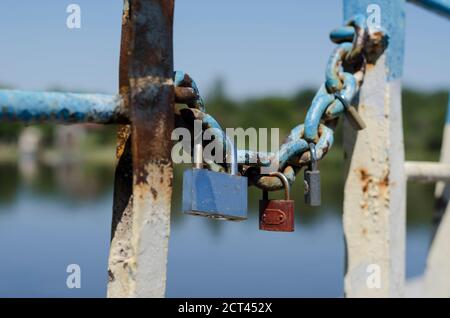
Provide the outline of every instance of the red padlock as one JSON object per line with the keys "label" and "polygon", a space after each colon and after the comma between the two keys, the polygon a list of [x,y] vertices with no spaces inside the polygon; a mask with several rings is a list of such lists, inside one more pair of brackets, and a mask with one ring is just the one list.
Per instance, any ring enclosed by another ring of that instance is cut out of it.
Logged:
{"label": "red padlock", "polygon": [[289,199],[290,193],[290,185],[285,175],[278,172],[276,172],[269,175],[279,177],[284,185],[285,193],[285,200],[268,200],[268,191],[263,191],[263,199],[259,201],[259,229],[267,231],[294,232],[294,201]]}

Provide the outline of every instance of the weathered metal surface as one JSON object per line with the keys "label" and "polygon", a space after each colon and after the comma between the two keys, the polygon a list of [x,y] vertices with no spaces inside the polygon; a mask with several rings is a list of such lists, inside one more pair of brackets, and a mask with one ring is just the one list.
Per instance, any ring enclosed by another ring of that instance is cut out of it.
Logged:
{"label": "weathered metal surface", "polygon": [[355,29],[353,27],[349,26],[343,26],[345,27],[340,27],[330,32],[330,38],[333,42],[338,43],[349,42],[353,41],[355,33]]}
{"label": "weathered metal surface", "polygon": [[[124,97],[128,94],[122,91],[118,96],[103,94],[69,93],[57,92],[41,92],[14,90],[0,90],[0,122],[20,122],[28,124],[44,123],[67,124],[86,123],[109,124],[129,124],[130,111],[125,105]],[[187,74],[182,73],[190,82],[191,87],[180,86],[175,88],[175,98],[176,102],[204,110],[204,106],[195,83]],[[178,83],[180,85],[188,85],[186,81]],[[121,90],[126,89],[127,85],[121,85]]]}
{"label": "weathered metal surface", "polygon": [[406,189],[404,171],[404,153],[401,104],[401,85],[400,80],[403,62],[404,16],[405,1],[371,0],[344,0],[344,15],[346,19],[358,13],[365,13],[369,5],[378,4],[382,13],[382,23],[381,27],[385,29],[389,38],[389,45],[387,49],[374,65],[369,65],[358,98],[360,115],[368,126],[365,130],[357,132],[350,128],[349,122],[345,122],[344,137],[344,146],[347,174],[344,193],[344,210],[343,221],[347,255],[345,279],[345,297],[399,297],[403,295],[405,275],[405,202]]}
{"label": "weathered metal surface", "polygon": [[288,179],[282,174],[277,172],[270,175],[279,178],[284,185],[285,195],[284,200],[269,200],[267,191],[263,191],[263,199],[259,201],[259,229],[266,231],[289,232],[293,232],[295,226],[294,219],[295,213],[294,206],[295,202],[290,199],[290,187]]}
{"label": "weathered metal surface", "polygon": [[294,200],[266,200],[264,199],[259,201],[259,229],[265,231],[288,232],[293,232],[295,228],[294,221]]}
{"label": "weathered metal surface", "polygon": [[[202,98],[201,98],[199,90],[195,81],[187,74],[181,71],[176,71],[174,75],[174,84],[176,87],[175,91],[177,102],[181,102],[185,103],[190,107],[195,108],[205,113],[206,108]],[[187,91],[181,88],[189,88],[192,92],[194,98],[189,100],[185,100],[185,98]]]}
{"label": "weathered metal surface", "polygon": [[247,178],[230,174],[210,171],[203,169],[187,169],[183,175],[183,197],[182,204],[184,213],[226,220],[239,221],[247,219],[247,191],[248,185]]}
{"label": "weathered metal surface", "polygon": [[407,0],[410,2],[418,5],[424,8],[434,12],[447,18],[450,18],[450,0]]}
{"label": "weathered metal surface", "polygon": [[187,87],[175,87],[176,102],[178,103],[187,104],[194,104],[196,101],[198,97],[194,89]]}
{"label": "weathered metal surface", "polygon": [[[237,150],[238,165],[256,167],[269,166],[273,160],[277,160],[279,164],[280,170],[286,169],[290,172],[284,172],[292,185],[295,179],[295,174],[293,168],[289,168],[289,165],[302,166],[311,160],[308,151],[309,147],[308,143],[302,137],[304,133],[304,125],[299,125],[292,130],[282,145],[279,151],[274,153],[258,152],[247,150]],[[191,109],[183,109],[179,112],[186,123],[193,123],[194,119],[202,121],[202,130],[209,129],[219,148],[222,148],[223,153],[226,153],[226,136],[224,131],[220,125],[212,116],[197,109],[189,108]],[[254,174],[255,170],[251,170],[248,175],[250,183],[262,189],[272,191],[280,189],[284,187],[279,178],[264,175]],[[323,158],[333,144],[334,138],[334,134],[332,129],[320,123],[318,130],[319,139],[316,146],[318,159]],[[208,168],[215,171],[218,170],[207,164]]]}
{"label": "weathered metal surface", "polygon": [[[108,297],[126,297],[132,295],[133,291],[133,278],[130,274],[130,263],[133,264],[133,252],[131,243],[132,233],[133,202],[132,198],[133,184],[133,176],[131,146],[131,129],[130,125],[123,125],[118,127],[117,142],[117,149],[116,153],[117,161],[114,184],[113,208],[111,234],[111,240],[108,269],[109,278],[108,289]],[[130,28],[129,1],[125,0],[122,21],[121,47],[120,52],[119,81],[119,92],[124,101],[124,105],[129,111],[129,87],[128,72],[129,68],[128,57],[128,51],[130,47]]]}
{"label": "weathered metal surface", "polygon": [[131,28],[129,64],[132,151],[133,157],[133,205],[132,244],[134,255],[131,273],[134,279],[133,297],[164,297],[165,291],[167,254],[170,226],[170,217],[172,188],[171,135],[174,124],[173,111],[174,107],[173,68],[173,22],[174,0],[132,0],[130,4],[130,22]]}
{"label": "weathered metal surface", "polygon": [[[369,34],[364,15],[359,13],[352,16],[344,27],[339,28],[330,34],[330,39],[339,44],[332,53],[328,61],[326,69],[326,80],[315,96],[309,109],[305,121],[304,137],[308,142],[313,142],[317,141],[319,124],[323,120],[326,124],[338,117],[344,112],[347,116],[350,110],[353,117],[358,117],[357,112],[350,107],[349,103],[343,103],[343,101],[351,101],[357,93],[364,74],[367,58],[366,44],[373,45],[372,38]],[[361,124],[361,121],[357,122],[356,118],[355,123]],[[353,30],[350,34],[349,27]],[[363,129],[363,124],[358,127]]]}
{"label": "weathered metal surface", "polygon": [[305,188],[304,195],[304,200],[305,204],[312,206],[321,206],[321,188],[320,171],[318,167],[315,145],[311,143],[309,146],[310,148],[310,152],[312,159],[310,165],[305,169],[304,174],[304,184]]}
{"label": "weathered metal surface", "polygon": [[[121,72],[128,72],[129,90],[129,105],[131,112],[131,136],[133,189],[132,194],[132,205],[125,209],[121,222],[124,241],[115,243],[116,251],[110,253],[110,277],[114,279],[110,283],[109,296],[150,297],[163,297],[165,292],[167,253],[170,225],[170,216],[172,185],[171,138],[174,122],[173,51],[173,20],[174,0],[130,0],[125,2],[124,17],[125,22],[124,27],[125,40],[122,44],[122,54],[127,51],[127,57],[121,60]],[[120,246],[125,247],[122,256]]]}
{"label": "weathered metal surface", "polygon": [[240,175],[238,171],[237,154],[235,145],[231,138],[227,136],[227,157],[231,158],[228,169],[228,173],[211,171],[203,169],[203,151],[201,138],[197,137],[194,143],[194,168],[186,170],[183,175],[183,185],[182,202],[183,212],[187,214],[203,216],[218,219],[236,221],[241,221],[247,219],[247,194],[248,182],[247,178]]}
{"label": "weathered metal surface", "polygon": [[28,124],[35,123],[44,123],[49,122],[63,124],[86,123],[111,124],[124,123],[128,123],[128,113],[120,96],[115,96],[99,94],[85,94],[50,92],[33,92],[13,90],[0,90],[0,122],[23,122]]}
{"label": "weathered metal surface", "polygon": [[342,96],[338,93],[334,94],[338,100],[344,105],[346,117],[348,121],[355,130],[362,130],[366,128],[366,125],[360,116],[355,107],[354,107]]}
{"label": "weathered metal surface", "polygon": [[434,183],[440,181],[446,182],[450,182],[450,163],[421,162],[405,162],[405,174],[409,182],[410,181],[414,181],[426,183]]}

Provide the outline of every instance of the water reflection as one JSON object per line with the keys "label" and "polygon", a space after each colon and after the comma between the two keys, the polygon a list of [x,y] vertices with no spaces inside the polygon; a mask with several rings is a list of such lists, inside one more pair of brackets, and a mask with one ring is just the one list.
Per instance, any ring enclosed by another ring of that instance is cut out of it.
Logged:
{"label": "water reflection", "polygon": [[72,201],[87,200],[95,200],[107,194],[111,191],[113,180],[113,167],[111,166],[67,162],[53,166],[38,164],[34,161],[21,161],[18,163],[7,163],[0,164],[0,205],[4,205],[13,202],[19,193],[25,188],[32,193],[42,197],[46,197],[56,200],[68,200]]}
{"label": "water reflection", "polygon": [[[338,297],[343,295],[344,248],[341,215],[343,169],[339,161],[329,160],[321,164],[323,188],[323,206],[319,208],[306,207],[303,203],[303,190],[299,181],[292,187],[292,196],[296,201],[296,233],[274,233],[258,231],[258,201],[263,194],[253,187],[249,191],[249,220],[241,223],[218,221],[183,215],[181,211],[181,181],[183,166],[175,167],[171,241],[170,239],[167,294],[171,297],[198,296],[218,297],[231,296],[284,296],[288,297],[313,296]],[[22,168],[19,163],[0,163],[0,248],[5,256],[0,265],[0,296],[23,296],[104,297],[106,292],[106,269],[111,221],[112,189],[114,170],[112,165],[72,162],[38,166]],[[407,254],[408,264],[407,273],[409,277],[420,274],[423,270],[430,234],[433,188],[429,186],[417,185],[409,187],[408,236]],[[65,285],[65,266],[71,263],[79,263],[83,271],[82,290],[68,290]],[[272,197],[282,197],[281,192]]]}

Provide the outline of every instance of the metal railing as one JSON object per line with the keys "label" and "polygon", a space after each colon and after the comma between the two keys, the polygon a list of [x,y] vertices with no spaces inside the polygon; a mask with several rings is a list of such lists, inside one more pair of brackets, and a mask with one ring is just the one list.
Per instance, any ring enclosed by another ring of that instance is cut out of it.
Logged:
{"label": "metal railing", "polygon": [[[28,123],[48,122],[70,124],[83,122],[105,124],[119,124],[111,243],[109,263],[109,281],[108,296],[163,297],[165,293],[167,253],[170,224],[172,181],[171,141],[170,136],[177,119],[173,112],[175,100],[184,102],[197,93],[174,86],[173,53],[173,22],[174,0],[124,0],[118,96],[0,90],[0,122],[18,121]],[[401,113],[401,82],[404,47],[404,0],[343,0],[345,22],[357,15],[366,15],[368,6],[377,4],[383,12],[383,26],[389,39],[389,46],[376,61],[371,61],[358,95],[359,112],[368,128],[359,132],[352,130],[347,120],[345,126],[346,177],[343,220],[347,252],[345,283],[346,297],[370,296],[374,297],[401,296],[405,293],[406,180],[449,181],[450,168],[445,149],[443,163],[404,163],[404,152]],[[446,240],[450,234],[450,213],[447,213],[435,238],[426,275],[430,293],[448,296],[450,282],[435,278],[443,273],[435,268],[444,264],[448,270],[448,260],[443,258]],[[450,0],[416,0],[411,1],[450,18]],[[367,283],[367,267],[374,264],[380,269],[381,283],[380,288],[368,288]],[[318,115],[313,126],[307,128],[307,140],[314,140],[322,114]],[[440,183],[436,194],[442,199],[444,186]],[[349,37],[343,32],[334,36]]]}

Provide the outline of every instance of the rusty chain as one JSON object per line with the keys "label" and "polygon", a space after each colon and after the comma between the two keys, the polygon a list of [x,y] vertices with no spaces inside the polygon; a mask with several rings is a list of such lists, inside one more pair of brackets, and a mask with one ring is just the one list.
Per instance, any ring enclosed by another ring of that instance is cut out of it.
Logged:
{"label": "rusty chain", "polygon": [[[333,30],[330,34],[330,39],[337,44],[328,61],[325,74],[326,78],[325,83],[318,90],[307,113],[304,123],[293,128],[285,140],[277,153],[254,152],[247,150],[238,150],[238,156],[239,168],[240,172],[249,178],[249,183],[263,190],[272,191],[282,189],[283,185],[279,178],[273,176],[260,174],[261,166],[269,166],[273,160],[277,159],[279,163],[278,171],[283,173],[292,185],[295,180],[296,174],[311,161],[310,148],[311,143],[315,148],[318,160],[322,159],[332,146],[334,138],[334,132],[339,118],[344,114],[355,129],[363,129],[364,125],[355,108],[351,106],[351,102],[358,93],[364,78],[367,63],[374,63],[387,46],[387,40],[382,30],[368,31],[364,15],[356,15],[342,27]],[[225,149],[227,145],[224,131],[218,122],[211,116],[206,113],[206,109],[196,84],[188,74],[178,71],[174,75],[174,80],[177,103],[184,103],[189,107],[180,110],[180,125],[189,125],[195,120],[202,120],[203,129],[213,128],[215,140]],[[224,166],[210,161],[205,163],[209,169],[216,171],[224,171]]]}

